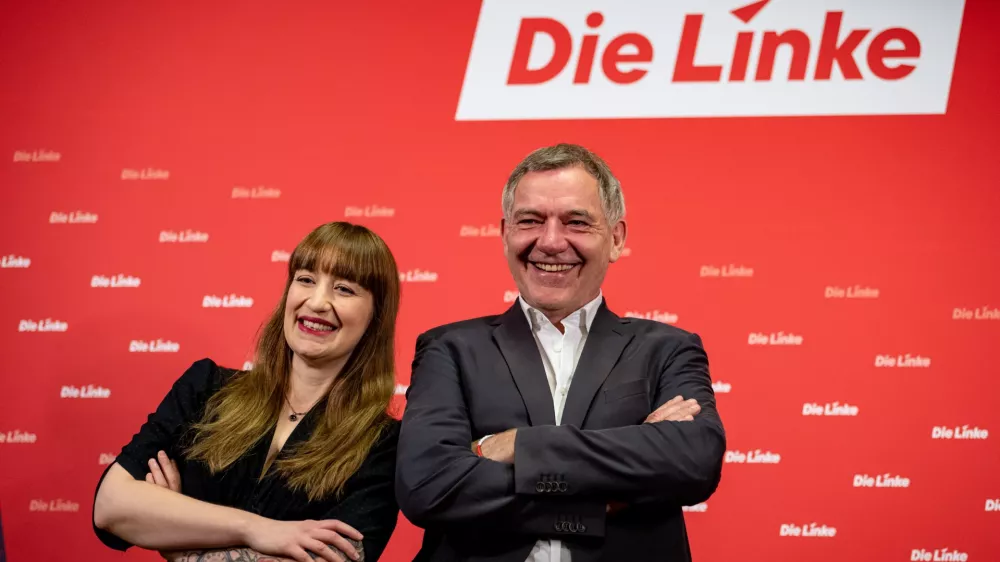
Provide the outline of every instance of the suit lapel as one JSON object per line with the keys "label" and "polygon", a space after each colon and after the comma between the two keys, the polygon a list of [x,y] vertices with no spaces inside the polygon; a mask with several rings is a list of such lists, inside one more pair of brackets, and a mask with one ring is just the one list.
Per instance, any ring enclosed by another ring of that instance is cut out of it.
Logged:
{"label": "suit lapel", "polygon": [[572,380],[560,424],[581,427],[593,401],[595,395],[617,362],[625,347],[632,338],[632,334],[623,329],[619,317],[607,309],[606,302],[602,302],[598,309]]}
{"label": "suit lapel", "polygon": [[504,358],[527,409],[531,426],[555,425],[553,400],[539,351],[530,327],[519,302],[515,303],[499,320],[500,324],[494,329],[493,336]]}

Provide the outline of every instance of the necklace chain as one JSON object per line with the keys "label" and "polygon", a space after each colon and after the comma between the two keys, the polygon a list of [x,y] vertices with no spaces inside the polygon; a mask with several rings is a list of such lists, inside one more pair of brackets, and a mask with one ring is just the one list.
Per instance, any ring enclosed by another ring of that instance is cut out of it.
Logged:
{"label": "necklace chain", "polygon": [[316,403],[320,400],[318,400],[312,405],[303,412],[296,412],[292,406],[286,395],[285,397],[285,401],[291,411],[288,417],[289,421],[296,422],[300,416],[304,416]]}

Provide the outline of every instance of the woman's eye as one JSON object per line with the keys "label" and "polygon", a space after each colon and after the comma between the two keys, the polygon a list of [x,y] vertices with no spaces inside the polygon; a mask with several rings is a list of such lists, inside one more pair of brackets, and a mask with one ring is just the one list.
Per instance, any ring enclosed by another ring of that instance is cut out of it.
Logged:
{"label": "woman's eye", "polygon": [[349,287],[343,285],[339,285],[338,287],[337,285],[337,289],[348,294],[355,294],[355,291]]}
{"label": "woman's eye", "polygon": [[297,278],[297,281],[303,283],[311,283],[312,279],[309,277],[305,276],[301,276]]}

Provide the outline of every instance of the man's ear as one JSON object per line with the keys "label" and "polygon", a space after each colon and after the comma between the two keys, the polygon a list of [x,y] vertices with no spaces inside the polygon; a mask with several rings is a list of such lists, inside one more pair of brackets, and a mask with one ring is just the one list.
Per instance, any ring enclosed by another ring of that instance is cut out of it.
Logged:
{"label": "man's ear", "polygon": [[507,224],[505,218],[501,218],[501,235],[503,247],[503,250],[506,255],[507,252],[507,247],[506,232]]}
{"label": "man's ear", "polygon": [[624,250],[627,233],[627,223],[623,220],[618,221],[612,229],[612,246],[610,258],[610,262],[616,262],[621,256]]}

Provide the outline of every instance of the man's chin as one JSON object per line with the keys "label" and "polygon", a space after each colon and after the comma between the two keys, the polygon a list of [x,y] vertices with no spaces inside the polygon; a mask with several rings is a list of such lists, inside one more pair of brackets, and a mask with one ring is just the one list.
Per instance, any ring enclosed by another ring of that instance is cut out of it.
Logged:
{"label": "man's chin", "polygon": [[525,297],[525,301],[530,305],[541,310],[560,310],[569,304],[571,300],[569,291],[562,290],[558,291],[544,290],[539,291],[531,291]]}

